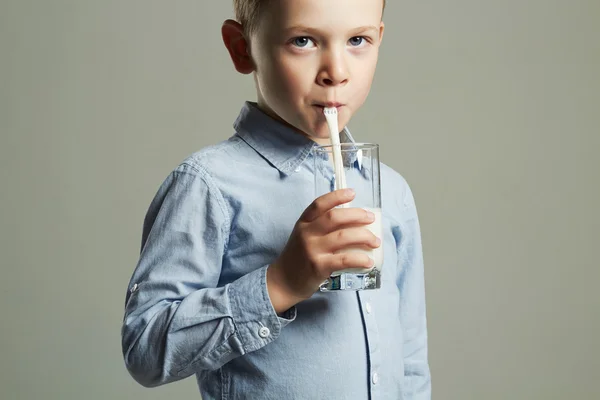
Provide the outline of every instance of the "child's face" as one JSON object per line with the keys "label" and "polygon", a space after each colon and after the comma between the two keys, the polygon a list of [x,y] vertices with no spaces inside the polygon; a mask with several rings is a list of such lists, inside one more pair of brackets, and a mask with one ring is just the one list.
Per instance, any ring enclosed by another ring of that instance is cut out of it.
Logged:
{"label": "child's face", "polygon": [[370,90],[378,57],[378,50],[383,34],[382,12],[383,0],[287,0],[283,1],[272,1],[263,15],[258,29],[251,39],[250,50],[254,63],[259,105],[274,117],[280,119],[319,143],[326,143],[329,136],[327,125],[323,113],[323,107],[335,104],[338,108],[340,128],[344,127],[364,102]]}

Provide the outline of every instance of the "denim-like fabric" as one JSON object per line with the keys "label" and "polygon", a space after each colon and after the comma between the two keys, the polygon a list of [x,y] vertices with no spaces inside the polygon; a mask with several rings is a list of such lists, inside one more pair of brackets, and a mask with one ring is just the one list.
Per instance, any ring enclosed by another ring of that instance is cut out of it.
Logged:
{"label": "denim-like fabric", "polygon": [[[228,140],[195,153],[181,163],[164,181],[150,205],[144,223],[140,258],[128,287],[122,333],[124,360],[131,375],[144,386],[157,386],[196,374],[202,399],[390,399],[431,399],[431,389],[427,350],[427,336],[423,262],[419,223],[412,194],[405,180],[391,168],[381,163],[384,263],[381,289],[361,292],[318,293],[278,317],[270,302],[266,285],[266,269],[281,252],[299,216],[314,199],[312,141],[266,115],[252,103],[246,103],[235,124],[235,134]],[[342,132],[342,142],[353,142],[350,132]]]}

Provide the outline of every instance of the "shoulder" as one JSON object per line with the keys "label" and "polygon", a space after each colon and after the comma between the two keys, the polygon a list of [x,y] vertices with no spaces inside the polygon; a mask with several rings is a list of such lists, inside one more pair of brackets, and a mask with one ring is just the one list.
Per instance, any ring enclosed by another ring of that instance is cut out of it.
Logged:
{"label": "shoulder", "polygon": [[386,164],[382,163],[380,165],[381,177],[381,186],[382,196],[384,203],[384,209],[386,209],[394,214],[399,213],[399,214],[393,216],[399,218],[401,215],[405,217],[407,211],[416,209],[412,191],[410,186],[405,177]]}
{"label": "shoulder", "polygon": [[179,165],[177,169],[189,169],[194,170],[202,174],[210,173],[221,170],[229,165],[232,159],[238,159],[243,149],[243,141],[236,134],[228,139],[212,145],[203,148],[187,156]]}
{"label": "shoulder", "polygon": [[380,168],[381,172],[382,190],[385,189],[391,191],[394,197],[398,197],[404,199],[408,196],[412,196],[412,192],[410,186],[405,177],[391,167],[386,164],[381,163]]}
{"label": "shoulder", "polygon": [[159,192],[165,193],[171,191],[191,194],[208,192],[221,199],[220,188],[220,180],[229,173],[231,173],[231,160],[240,158],[236,153],[240,151],[241,144],[241,140],[236,134],[228,139],[212,145],[203,148],[187,156],[174,167],[159,188]]}

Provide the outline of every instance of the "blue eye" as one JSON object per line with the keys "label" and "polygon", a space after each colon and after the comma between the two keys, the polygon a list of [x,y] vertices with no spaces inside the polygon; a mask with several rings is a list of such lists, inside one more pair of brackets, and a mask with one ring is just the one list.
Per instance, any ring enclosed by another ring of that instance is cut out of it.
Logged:
{"label": "blue eye", "polygon": [[302,48],[312,47],[309,45],[312,44],[314,45],[313,41],[310,38],[306,37],[298,37],[293,40],[293,44],[297,47]]}
{"label": "blue eye", "polygon": [[361,36],[356,36],[358,37],[352,37],[349,41],[350,45],[357,47],[363,44],[365,39],[365,38]]}

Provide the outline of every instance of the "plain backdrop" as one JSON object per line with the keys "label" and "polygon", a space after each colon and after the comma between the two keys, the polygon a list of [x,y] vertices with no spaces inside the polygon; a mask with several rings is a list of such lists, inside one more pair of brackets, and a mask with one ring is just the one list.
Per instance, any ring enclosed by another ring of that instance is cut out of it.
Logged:
{"label": "plain backdrop", "polygon": [[[371,96],[349,127],[358,139],[382,144],[382,160],[400,172],[412,186],[420,213],[426,268],[430,356],[435,400],[502,399],[600,399],[600,263],[597,255],[600,225],[600,0],[432,0],[428,1],[388,1],[386,34]],[[160,183],[184,157],[205,146],[225,139],[233,133],[232,124],[245,99],[255,99],[252,78],[236,74],[220,39],[221,22],[232,15],[231,1],[181,0],[0,0],[0,399],[54,400],[199,399],[195,378],[149,390],[134,382],[125,370],[121,354],[120,331],[127,283],[138,259],[143,216]]]}

